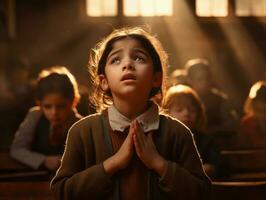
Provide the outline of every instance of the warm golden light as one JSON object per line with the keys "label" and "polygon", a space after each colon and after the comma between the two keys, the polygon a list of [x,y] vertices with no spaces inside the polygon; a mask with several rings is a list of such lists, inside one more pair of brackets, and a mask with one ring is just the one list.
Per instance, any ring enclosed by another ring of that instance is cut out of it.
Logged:
{"label": "warm golden light", "polygon": [[241,67],[242,72],[250,81],[254,82],[257,78],[257,73],[254,69],[255,66],[266,66],[266,62],[265,57],[260,49],[250,34],[246,27],[239,18],[233,18],[230,23],[226,23],[221,19],[216,20],[219,22],[221,29],[226,38],[226,40],[230,46],[234,54],[234,56],[237,61]]}
{"label": "warm golden light", "polygon": [[266,0],[255,0],[257,1],[251,0],[236,0],[236,15],[239,16],[266,16]]}
{"label": "warm golden light", "polygon": [[224,17],[228,15],[228,0],[196,0],[196,13],[198,16],[205,17],[213,17],[211,16],[218,17]]}
{"label": "warm golden light", "polygon": [[117,0],[86,0],[86,7],[87,15],[90,16],[94,17],[109,16],[116,16],[117,14]]}
{"label": "warm golden light", "polygon": [[173,1],[171,0],[133,0],[135,1],[129,0],[124,0],[124,15],[127,16],[169,16],[173,15]]}

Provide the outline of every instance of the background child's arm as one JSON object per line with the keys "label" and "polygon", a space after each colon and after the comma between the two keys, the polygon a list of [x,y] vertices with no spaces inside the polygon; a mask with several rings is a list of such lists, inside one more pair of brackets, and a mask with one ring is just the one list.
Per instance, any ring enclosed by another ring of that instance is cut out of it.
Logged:
{"label": "background child's arm", "polygon": [[60,165],[61,159],[61,155],[54,155],[50,156],[46,156],[44,161],[43,163],[44,167],[51,171],[56,171]]}
{"label": "background child's arm", "polygon": [[46,156],[42,154],[35,152],[31,151],[31,143],[34,137],[35,129],[36,126],[42,114],[38,107],[33,107],[35,108],[30,109],[27,115],[23,121],[20,125],[15,135],[15,137],[13,141],[11,146],[10,153],[11,157],[28,166],[34,169],[38,169],[43,163],[45,159]]}

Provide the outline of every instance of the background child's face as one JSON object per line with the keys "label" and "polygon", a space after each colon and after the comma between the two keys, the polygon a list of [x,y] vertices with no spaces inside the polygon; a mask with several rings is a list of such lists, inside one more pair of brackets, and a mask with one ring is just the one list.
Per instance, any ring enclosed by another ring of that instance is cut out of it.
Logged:
{"label": "background child's face", "polygon": [[169,115],[181,121],[182,122],[191,129],[194,129],[196,125],[197,115],[195,108],[191,105],[186,104],[182,105],[177,103],[174,103],[170,106],[169,111]]}
{"label": "background child's face", "polygon": [[62,125],[60,124],[64,123],[70,114],[72,110],[72,101],[71,101],[68,99],[59,94],[53,93],[46,95],[40,102],[40,106],[44,114],[47,119],[51,124],[53,126]]}
{"label": "background child's face", "polygon": [[204,94],[204,93],[209,91],[211,87],[211,83],[212,85],[210,78],[208,74],[203,71],[199,71],[192,76],[194,77],[191,77],[190,82],[191,85],[193,89],[197,91],[200,94]]}
{"label": "background child's face", "polygon": [[142,46],[138,40],[130,38],[125,38],[115,42],[112,49],[107,58],[105,69],[105,75],[100,75],[102,79],[102,88],[106,90],[110,89],[114,99],[119,96],[120,98],[137,96],[141,96],[148,99],[150,92],[153,87],[160,87],[161,83],[161,72],[154,72],[153,62],[148,52]]}

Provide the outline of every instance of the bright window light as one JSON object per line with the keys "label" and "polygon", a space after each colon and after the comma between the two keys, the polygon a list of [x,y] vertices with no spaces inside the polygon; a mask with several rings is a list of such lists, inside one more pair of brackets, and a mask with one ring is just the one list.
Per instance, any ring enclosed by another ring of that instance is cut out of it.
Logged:
{"label": "bright window light", "polygon": [[117,10],[117,0],[86,0],[86,7],[87,15],[93,17],[111,16],[116,16],[118,11]]}
{"label": "bright window light", "polygon": [[173,14],[173,0],[124,0],[123,5],[123,11],[125,16],[172,16]]}
{"label": "bright window light", "polygon": [[266,16],[266,0],[236,0],[236,15],[239,16]]}
{"label": "bright window light", "polygon": [[228,0],[196,0],[196,14],[201,17],[224,17],[228,15]]}

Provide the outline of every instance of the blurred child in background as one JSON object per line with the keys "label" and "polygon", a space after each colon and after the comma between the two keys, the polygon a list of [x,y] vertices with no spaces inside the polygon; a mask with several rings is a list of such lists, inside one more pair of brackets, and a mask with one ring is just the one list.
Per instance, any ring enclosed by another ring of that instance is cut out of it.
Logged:
{"label": "blurred child in background", "polygon": [[199,58],[189,60],[186,64],[185,69],[187,70],[187,74],[189,85],[196,91],[200,98],[203,103],[206,110],[207,123],[206,132],[213,134],[222,133],[222,134],[229,133],[229,134],[234,133],[237,127],[238,123],[237,113],[228,100],[227,95],[219,90],[214,83],[211,72],[209,61],[205,59]]}
{"label": "blurred child in background", "polygon": [[198,95],[193,89],[188,86],[180,85],[182,84],[170,87],[167,91],[163,102],[162,107],[166,113],[175,118],[179,120],[183,123],[190,128],[194,136],[195,142],[203,162],[204,170],[210,177],[214,177],[218,175],[219,161],[219,155],[218,151],[214,146],[213,140],[211,135],[205,133],[206,127],[206,119],[204,107]]}
{"label": "blurred child in background", "polygon": [[251,87],[249,95],[246,100],[244,107],[244,111],[245,115],[242,117],[240,125],[240,132],[239,134],[245,138],[245,142],[244,147],[249,148],[262,148],[266,149],[266,81],[258,81]]}
{"label": "blurred child in background", "polygon": [[31,108],[24,120],[20,125],[15,135],[15,137],[11,146],[10,153],[13,158],[26,165],[34,169],[38,169],[42,167],[54,172],[60,165],[61,156],[63,153],[65,141],[68,130],[72,125],[75,122],[82,117],[77,112],[75,108],[78,102],[80,97],[77,86],[77,83],[74,77],[68,70],[68,69],[62,66],[56,66],[48,69],[44,69],[39,75],[36,88],[36,97],[38,106]]}

